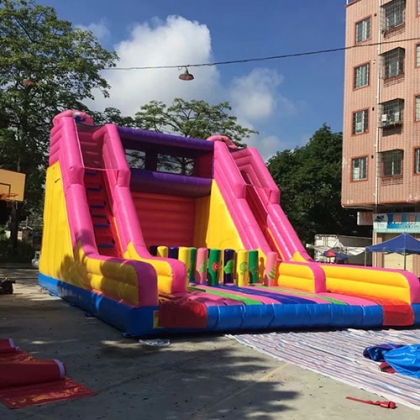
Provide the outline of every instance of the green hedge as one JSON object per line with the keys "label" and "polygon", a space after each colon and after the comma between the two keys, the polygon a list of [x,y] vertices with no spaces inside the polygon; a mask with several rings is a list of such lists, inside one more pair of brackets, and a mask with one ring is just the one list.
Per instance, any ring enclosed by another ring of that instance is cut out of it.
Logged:
{"label": "green hedge", "polygon": [[0,238],[0,263],[31,263],[31,261],[34,257],[35,253],[35,250],[30,242],[24,241],[18,241],[18,246],[14,249],[12,246],[10,239]]}

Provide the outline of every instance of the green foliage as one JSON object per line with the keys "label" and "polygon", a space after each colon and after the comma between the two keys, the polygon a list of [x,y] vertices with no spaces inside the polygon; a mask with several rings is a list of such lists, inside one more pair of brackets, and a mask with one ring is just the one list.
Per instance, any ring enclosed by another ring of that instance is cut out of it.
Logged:
{"label": "green foliage", "polygon": [[101,112],[91,113],[94,120],[97,125],[100,125],[110,123],[115,124],[122,127],[137,127],[135,119],[131,117],[126,117],[122,116],[121,111],[115,108],[111,107],[107,107],[101,114]]}
{"label": "green foliage", "polygon": [[288,150],[278,153],[268,161],[268,168],[281,192],[281,202],[284,210],[303,243],[312,243],[316,234],[328,234],[369,235],[369,231],[364,227],[357,226],[357,216],[354,210],[343,209],[341,205],[342,139],[342,133],[333,133],[325,123],[312,137],[304,147]]}
{"label": "green foliage", "polygon": [[35,254],[35,251],[31,243],[26,241],[19,241],[17,247],[13,247],[12,241],[3,237],[0,237],[0,263],[30,263]]}
{"label": "green foliage", "polygon": [[216,105],[211,105],[204,101],[200,100],[195,100],[187,101],[177,97],[169,107],[161,102],[153,101],[141,107],[140,111],[136,113],[135,120],[137,127],[147,130],[163,133],[167,133],[178,134],[186,137],[204,139],[212,135],[219,134],[226,135],[239,146],[244,146],[243,140],[258,132],[253,130],[243,127],[237,123],[237,118],[229,113],[232,109],[228,102],[223,102]]}
{"label": "green foliage", "polygon": [[[232,109],[228,102],[223,102],[213,106],[203,100],[195,100],[187,101],[177,97],[170,106],[158,101],[152,101],[142,106],[136,114],[135,118],[122,116],[120,110],[113,108],[106,108],[103,113],[94,114],[95,121],[99,124],[112,123],[120,126],[133,127],[155,132],[180,135],[184,137],[203,139],[216,134],[227,135],[237,146],[244,147],[243,140],[258,132],[241,126],[237,122],[237,118],[229,113]],[[159,167],[163,170],[185,174],[191,173],[192,168],[192,161],[188,158],[168,156],[159,156]],[[142,154],[134,151],[127,151],[127,157],[132,167],[142,167],[144,160]]]}
{"label": "green foliage", "polygon": [[25,208],[27,212],[37,212],[42,207],[44,170],[47,163],[49,136],[52,118],[58,113],[66,109],[75,109],[84,110],[83,100],[93,97],[92,90],[96,89],[107,97],[109,85],[100,73],[103,68],[113,66],[117,58],[116,54],[103,49],[91,32],[72,27],[70,22],[59,20],[53,7],[37,5],[33,0],[0,0],[0,167],[27,173]]}

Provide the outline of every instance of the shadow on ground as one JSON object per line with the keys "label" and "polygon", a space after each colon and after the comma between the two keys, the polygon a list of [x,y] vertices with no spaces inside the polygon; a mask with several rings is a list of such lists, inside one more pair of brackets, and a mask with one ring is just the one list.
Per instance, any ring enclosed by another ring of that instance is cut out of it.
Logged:
{"label": "shadow on ground", "polygon": [[223,336],[172,337],[170,346],[166,348],[142,346],[135,339],[124,339],[118,331],[95,318],[87,316],[83,311],[41,291],[36,282],[36,272],[30,269],[31,273],[17,282],[14,295],[0,295],[0,338],[13,337],[19,346],[39,359],[54,358],[61,360],[66,364],[69,376],[96,391],[96,396],[73,401],[61,402],[12,412],[0,405],[0,418],[89,419],[160,419],[246,419],[250,418],[271,419],[273,413],[292,411],[292,406],[288,402],[298,397],[298,393],[289,389],[278,376],[283,364],[274,360],[267,363],[267,359]]}

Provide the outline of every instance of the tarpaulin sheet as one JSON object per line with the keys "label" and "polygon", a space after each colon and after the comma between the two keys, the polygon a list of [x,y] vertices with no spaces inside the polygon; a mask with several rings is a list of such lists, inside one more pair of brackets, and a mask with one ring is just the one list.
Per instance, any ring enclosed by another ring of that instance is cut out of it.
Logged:
{"label": "tarpaulin sheet", "polygon": [[21,351],[14,344],[13,339],[0,339],[0,401],[10,408],[21,408],[33,405],[37,405],[55,401],[74,399],[94,395],[94,392],[65,376],[66,374],[66,369],[63,363],[58,360],[36,360],[29,354]]}

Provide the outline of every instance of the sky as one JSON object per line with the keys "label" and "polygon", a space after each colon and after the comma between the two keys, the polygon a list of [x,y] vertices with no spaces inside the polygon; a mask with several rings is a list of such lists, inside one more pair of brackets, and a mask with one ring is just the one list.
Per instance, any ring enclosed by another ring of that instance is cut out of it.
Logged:
{"label": "sky", "polygon": [[[40,4],[54,6],[60,18],[92,31],[105,48],[116,51],[120,57],[117,67],[183,65],[265,57],[344,47],[345,26],[345,0],[140,0],[40,0]],[[121,71],[106,71],[102,73],[111,85],[110,98],[105,100],[98,94],[89,106],[98,111],[110,106],[120,109],[124,115],[134,115],[143,104],[156,100],[169,104],[177,97],[207,101],[211,104],[229,101],[240,124],[260,132],[245,142],[250,146],[256,147],[264,159],[284,150],[304,146],[314,132],[325,123],[335,131],[342,131],[344,51],[332,53],[274,60],[195,68],[189,68],[195,79],[189,82],[179,80],[178,76],[184,69],[164,69]]]}

